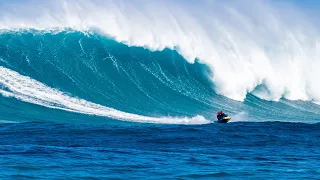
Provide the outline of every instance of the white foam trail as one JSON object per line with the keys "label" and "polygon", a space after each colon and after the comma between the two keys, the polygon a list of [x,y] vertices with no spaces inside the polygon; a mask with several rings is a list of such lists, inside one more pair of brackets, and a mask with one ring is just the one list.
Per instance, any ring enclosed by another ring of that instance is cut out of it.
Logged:
{"label": "white foam trail", "polygon": [[6,68],[0,66],[0,83],[4,88],[6,90],[0,90],[0,94],[6,97],[13,97],[26,102],[36,104],[47,107],[52,108],[73,112],[92,115],[103,116],[115,119],[129,121],[151,123],[176,124],[205,124],[212,122],[208,120],[201,116],[196,116],[191,118],[183,117],[182,118],[178,117],[150,117],[133,114],[124,112],[97,104],[81,99],[69,96],[55,89],[49,87],[40,82],[39,82],[28,77]]}
{"label": "white foam trail", "polygon": [[[320,75],[320,54],[316,44],[319,40],[319,28],[315,25],[313,17],[320,17],[304,15],[305,11],[292,6],[274,1],[259,1],[255,0],[241,1],[225,0],[221,1],[199,0],[195,1],[169,0],[156,1],[142,0],[104,0],[49,0],[43,1],[35,0],[4,2],[0,14],[0,29],[31,28],[42,30],[68,28],[85,31],[96,29],[121,42],[131,45],[147,47],[152,50],[160,50],[166,47],[177,50],[191,63],[196,57],[210,66],[214,73],[212,79],[215,83],[217,92],[233,99],[242,101],[248,92],[252,92],[261,98],[278,101],[282,96],[291,100],[309,100],[320,102],[320,84],[317,79]],[[254,91],[256,87],[262,83],[266,88]]]}
{"label": "white foam trail", "polygon": [[22,122],[12,121],[4,120],[0,120],[0,124],[7,124],[11,123],[10,124],[16,123],[20,123]]}
{"label": "white foam trail", "polygon": [[236,114],[231,116],[232,118],[230,122],[237,122],[250,121],[248,120],[253,118],[249,118],[248,114],[245,112],[240,112]]}

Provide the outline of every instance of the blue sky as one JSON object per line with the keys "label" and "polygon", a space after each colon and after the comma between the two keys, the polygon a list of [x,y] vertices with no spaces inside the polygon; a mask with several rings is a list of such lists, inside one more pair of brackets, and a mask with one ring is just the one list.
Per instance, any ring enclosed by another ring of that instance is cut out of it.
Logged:
{"label": "blue sky", "polygon": [[[311,8],[320,8],[320,0],[265,0],[268,1],[280,2],[287,3],[293,3],[298,5],[302,7]],[[1,3],[10,2],[20,2],[18,1],[22,2],[27,0],[0,0],[0,5]],[[187,0],[181,0],[184,1],[189,1]],[[34,0],[32,1],[36,1],[38,0]],[[38,1],[41,2],[41,0]]]}
{"label": "blue sky", "polygon": [[271,1],[278,2],[289,3],[293,3],[299,6],[299,7],[310,8],[320,8],[320,0],[273,0]]}

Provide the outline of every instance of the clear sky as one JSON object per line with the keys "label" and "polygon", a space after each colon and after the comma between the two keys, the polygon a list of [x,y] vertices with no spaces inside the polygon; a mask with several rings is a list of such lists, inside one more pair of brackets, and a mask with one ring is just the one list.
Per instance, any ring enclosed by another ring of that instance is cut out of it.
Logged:
{"label": "clear sky", "polygon": [[[299,6],[307,8],[319,8],[320,10],[320,0],[263,0],[266,1],[280,2],[287,3],[293,3]],[[2,2],[3,3],[10,2],[14,2],[33,1],[38,1],[36,0],[0,0],[0,6]],[[180,1],[193,1],[191,0],[177,0]],[[43,0],[37,0],[41,2]],[[209,1],[211,0],[206,0]],[[89,1],[91,0],[87,0]],[[220,0],[222,1],[224,0]],[[196,0],[195,2],[197,2]]]}
{"label": "clear sky", "polygon": [[300,7],[309,8],[320,8],[320,0],[270,0],[274,2],[292,3]]}

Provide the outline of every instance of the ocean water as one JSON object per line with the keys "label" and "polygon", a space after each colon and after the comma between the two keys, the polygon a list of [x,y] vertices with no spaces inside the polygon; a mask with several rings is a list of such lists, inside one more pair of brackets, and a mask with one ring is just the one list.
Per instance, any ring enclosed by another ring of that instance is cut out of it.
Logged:
{"label": "ocean water", "polygon": [[[0,84],[0,179],[239,179],[320,179],[320,105],[320,87],[318,82],[319,72],[319,35],[318,20],[309,15],[313,13],[293,3],[279,3],[272,1],[248,1],[250,6],[234,1],[171,1],[167,0],[156,2],[136,0],[130,1],[59,1],[16,0],[12,1],[0,1]],[[228,124],[216,123],[216,111],[223,111],[232,117]]]}
{"label": "ocean water", "polygon": [[4,124],[0,125],[1,135],[0,161],[2,165],[0,169],[0,179],[249,179],[320,179],[320,154],[319,149],[320,141],[319,124],[289,123],[277,122],[255,123],[241,122],[226,124],[213,124],[188,126],[184,125],[125,124],[119,125],[71,125],[55,123],[31,122],[30,123]]}

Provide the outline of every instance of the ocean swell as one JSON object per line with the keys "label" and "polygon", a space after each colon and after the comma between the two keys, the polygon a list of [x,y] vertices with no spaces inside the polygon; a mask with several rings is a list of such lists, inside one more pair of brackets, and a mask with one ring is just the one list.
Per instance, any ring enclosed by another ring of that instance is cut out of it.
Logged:
{"label": "ocean swell", "polygon": [[3,5],[5,11],[1,12],[0,17],[1,21],[0,28],[9,30],[16,29],[26,29],[31,28],[40,30],[61,29],[70,28],[82,31],[98,31],[128,45],[146,47],[152,50],[162,50],[166,48],[175,49],[187,60],[192,63],[197,59],[209,66],[213,73],[211,80],[216,84],[215,88],[216,92],[232,99],[243,101],[250,92],[263,99],[277,101],[282,97],[292,100],[310,100],[318,103],[320,96],[320,86],[316,83],[316,79],[319,75],[316,68],[320,65],[318,60],[319,56],[317,45],[318,29],[312,18],[306,18],[304,10],[288,3],[276,3],[272,1],[248,1],[244,2],[230,1],[149,1],[139,0],[129,1],[102,1],[98,0],[84,1],[44,1],[31,0],[27,1],[14,1]]}
{"label": "ocean swell", "polygon": [[[55,109],[128,121],[140,122],[185,124],[208,123],[214,120],[216,111],[223,110],[232,115],[234,121],[273,121],[277,120],[318,122],[319,106],[310,102],[318,103],[320,98],[320,86],[317,82],[319,62],[319,42],[317,38],[320,32],[315,19],[306,16],[306,10],[288,3],[277,3],[273,1],[247,1],[246,5],[235,1],[145,1],[141,0],[125,1],[102,1],[98,0],[84,1],[47,1],[30,0],[6,2],[0,5],[3,10],[0,14],[0,92],[4,101],[0,103],[3,119],[16,121],[19,117],[10,120],[10,115],[17,114],[12,99]],[[43,119],[32,111],[24,117]],[[36,107],[20,104],[22,109],[32,109]]]}
{"label": "ocean swell", "polygon": [[[200,124],[212,122],[197,114],[200,108],[193,108],[200,105],[202,109],[212,106],[209,99],[212,90],[205,71],[206,67],[202,65],[194,66],[187,63],[176,53],[170,51],[151,54],[147,50],[139,48],[133,49],[98,35],[85,35],[79,32],[71,32],[50,33],[35,31],[7,32],[0,35],[0,93],[5,97],[9,98],[13,97],[22,101],[51,108],[91,115],[104,116],[113,119],[140,122],[183,124]],[[172,57],[170,61],[162,58]],[[173,65],[177,68],[172,69]]]}

